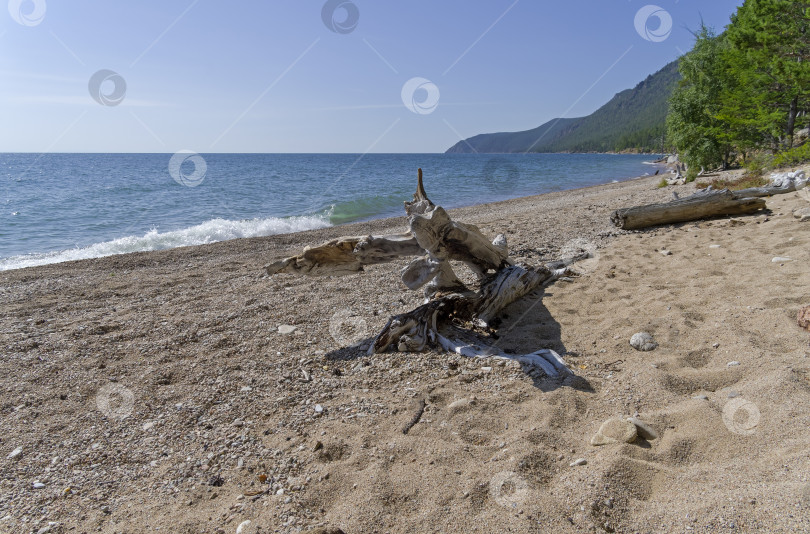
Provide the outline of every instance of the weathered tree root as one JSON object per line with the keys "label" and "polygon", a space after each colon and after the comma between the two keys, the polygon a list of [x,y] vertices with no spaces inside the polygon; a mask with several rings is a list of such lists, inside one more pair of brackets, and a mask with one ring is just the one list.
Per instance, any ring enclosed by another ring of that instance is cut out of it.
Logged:
{"label": "weathered tree root", "polygon": [[[368,353],[373,354],[393,349],[401,351],[423,351],[432,345],[464,356],[506,358],[540,368],[549,376],[554,377],[571,373],[564,361],[553,351],[546,349],[523,355],[508,354],[480,339],[471,331],[456,325],[471,325],[487,329],[502,309],[531,292],[564,276],[573,275],[566,267],[582,257],[570,258],[562,262],[534,267],[513,264],[509,259],[506,239],[502,234],[489,241],[476,226],[452,221],[444,209],[433,204],[426,195],[419,168],[417,188],[413,201],[404,203],[411,230],[406,234],[388,236],[342,237],[305,250],[302,254],[274,262],[265,267],[268,274],[287,273],[314,275],[343,275],[362,271],[364,265],[388,262],[403,257],[418,256],[401,271],[401,277],[406,286],[414,290],[424,287],[426,302],[412,311],[391,317],[383,329],[373,338]],[[455,274],[450,261],[464,262],[477,276],[480,289],[473,290],[465,286]]]}

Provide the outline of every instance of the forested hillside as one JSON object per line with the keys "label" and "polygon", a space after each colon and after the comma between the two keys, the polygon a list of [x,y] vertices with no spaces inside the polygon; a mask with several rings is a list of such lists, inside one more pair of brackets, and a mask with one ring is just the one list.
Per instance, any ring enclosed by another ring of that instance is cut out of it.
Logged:
{"label": "forested hillside", "polygon": [[565,152],[604,152],[623,151],[662,152],[662,141],[666,128],[667,102],[680,77],[676,60],[648,77],[633,88],[618,93],[610,101],[587,117],[554,119],[532,130],[478,135],[458,143],[449,149],[449,153]]}

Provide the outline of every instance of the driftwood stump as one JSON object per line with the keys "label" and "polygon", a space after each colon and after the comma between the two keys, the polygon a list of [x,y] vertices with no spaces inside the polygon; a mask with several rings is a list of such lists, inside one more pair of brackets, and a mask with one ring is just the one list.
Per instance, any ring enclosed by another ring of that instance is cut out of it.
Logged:
{"label": "driftwood stump", "polygon": [[[310,275],[342,275],[363,271],[363,266],[391,261],[405,257],[416,257],[400,272],[403,283],[413,291],[424,287],[425,303],[411,311],[391,317],[385,326],[373,339],[368,350],[371,355],[393,349],[401,351],[422,351],[432,345],[466,356],[514,359],[524,364],[539,367],[550,377],[571,374],[565,363],[554,351],[547,349],[520,355],[507,354],[476,334],[475,328],[489,328],[493,320],[503,308],[533,291],[563,276],[572,274],[567,266],[587,256],[572,258],[553,264],[534,267],[514,264],[509,258],[506,239],[501,233],[490,241],[474,225],[453,221],[442,207],[434,205],[425,192],[420,168],[416,192],[411,202],[404,202],[409,222],[409,233],[388,236],[342,237],[303,251],[300,255],[278,260],[265,267],[267,274],[288,273]],[[464,262],[475,274],[478,280],[475,288],[467,287],[454,273],[451,261]]]}

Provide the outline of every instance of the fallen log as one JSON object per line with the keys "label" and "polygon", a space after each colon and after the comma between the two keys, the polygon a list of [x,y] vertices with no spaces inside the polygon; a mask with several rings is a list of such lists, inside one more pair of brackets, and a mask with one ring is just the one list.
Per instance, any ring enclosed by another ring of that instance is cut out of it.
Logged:
{"label": "fallen log", "polygon": [[612,223],[619,228],[627,230],[639,229],[657,225],[678,223],[719,216],[749,214],[765,208],[765,200],[758,198],[739,198],[731,191],[724,189],[719,191],[709,190],[701,191],[690,196],[664,203],[643,205],[614,211],[610,217]]}
{"label": "fallen log", "polygon": [[791,182],[788,186],[770,186],[749,188],[733,191],[734,198],[738,199],[747,198],[774,196],[774,195],[792,192],[797,190],[795,183]]}
{"label": "fallen log", "polygon": [[[572,273],[567,266],[587,256],[583,255],[563,261],[537,267],[514,264],[508,257],[508,245],[502,233],[490,240],[474,225],[453,221],[444,209],[433,204],[425,193],[420,168],[416,192],[411,202],[404,202],[409,222],[409,232],[390,236],[342,237],[305,250],[301,255],[280,259],[264,267],[269,276],[284,273],[310,275],[346,275],[362,271],[364,266],[418,255],[401,272],[401,279],[407,287],[414,290],[424,287],[426,302],[412,311],[391,317],[385,326],[370,342],[368,352],[374,354],[392,349],[402,351],[422,351],[433,345],[466,356],[506,358],[540,368],[549,376],[555,377],[571,373],[563,361],[554,351],[543,349],[523,355],[510,355],[497,348],[497,342],[489,336],[493,321],[506,306],[539,288]],[[477,287],[467,287],[455,274],[451,261],[464,262],[478,277]]]}

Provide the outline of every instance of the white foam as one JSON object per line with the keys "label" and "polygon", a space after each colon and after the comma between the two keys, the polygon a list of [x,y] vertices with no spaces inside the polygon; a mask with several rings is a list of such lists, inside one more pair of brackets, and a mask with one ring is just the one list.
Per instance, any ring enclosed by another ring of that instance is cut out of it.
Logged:
{"label": "white foam", "polygon": [[185,246],[198,245],[239,238],[255,237],[294,232],[331,226],[327,213],[323,215],[256,219],[237,221],[222,219],[213,219],[192,227],[161,233],[154,228],[142,236],[129,236],[80,248],[71,249],[55,252],[29,254],[0,259],[0,270],[9,270],[68,261],[100,257],[135,252],[160,250]]}

